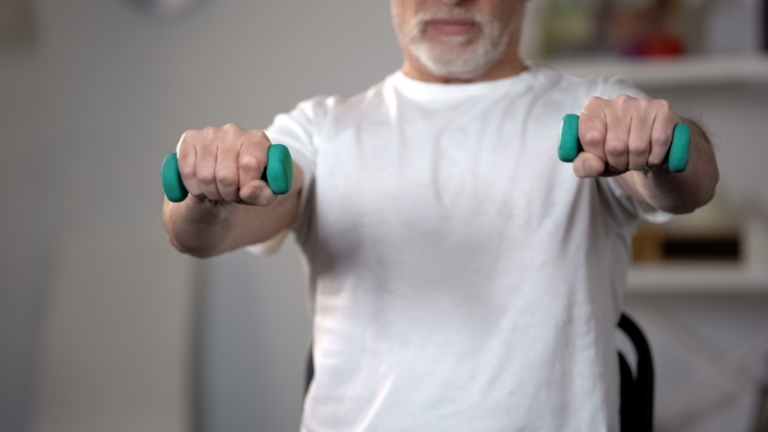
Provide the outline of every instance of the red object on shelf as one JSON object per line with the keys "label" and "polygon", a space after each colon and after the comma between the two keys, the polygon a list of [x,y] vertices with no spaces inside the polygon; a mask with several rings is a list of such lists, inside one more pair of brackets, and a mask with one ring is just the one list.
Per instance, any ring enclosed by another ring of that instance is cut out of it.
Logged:
{"label": "red object on shelf", "polygon": [[682,41],[678,37],[666,34],[656,34],[624,45],[622,48],[622,54],[632,57],[653,57],[674,56],[684,54],[685,50]]}
{"label": "red object on shelf", "polygon": [[643,55],[651,57],[680,55],[684,53],[684,49],[682,41],[676,36],[660,34],[661,35],[655,35],[648,38],[644,41],[644,51]]}

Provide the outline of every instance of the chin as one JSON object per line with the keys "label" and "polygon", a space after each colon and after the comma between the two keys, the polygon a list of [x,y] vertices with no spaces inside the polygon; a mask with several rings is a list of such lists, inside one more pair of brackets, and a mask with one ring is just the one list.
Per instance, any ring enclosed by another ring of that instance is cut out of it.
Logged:
{"label": "chin", "polygon": [[423,45],[417,45],[410,48],[412,53],[433,75],[440,77],[454,79],[472,79],[482,75],[499,56],[502,53],[490,52],[487,50],[480,49],[476,46],[470,47],[447,47],[435,48]]}

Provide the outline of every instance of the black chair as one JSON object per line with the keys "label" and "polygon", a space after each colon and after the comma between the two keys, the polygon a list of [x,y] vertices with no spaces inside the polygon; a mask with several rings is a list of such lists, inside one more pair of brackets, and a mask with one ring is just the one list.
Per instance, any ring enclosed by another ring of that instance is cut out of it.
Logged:
{"label": "black chair", "polygon": [[620,424],[622,432],[652,432],[653,426],[654,370],[650,347],[643,333],[637,324],[627,314],[622,314],[618,324],[619,329],[623,331],[634,347],[637,357],[636,373],[633,375],[631,368],[621,352],[618,352],[620,372]]}
{"label": "black chair", "polygon": [[[637,355],[636,374],[632,373],[631,367],[620,351],[618,355],[620,371],[620,432],[653,432],[653,412],[654,370],[650,347],[643,333],[637,324],[626,314],[622,314],[618,326],[626,335],[633,345]],[[305,396],[314,375],[314,368],[311,345],[307,359],[305,375]]]}

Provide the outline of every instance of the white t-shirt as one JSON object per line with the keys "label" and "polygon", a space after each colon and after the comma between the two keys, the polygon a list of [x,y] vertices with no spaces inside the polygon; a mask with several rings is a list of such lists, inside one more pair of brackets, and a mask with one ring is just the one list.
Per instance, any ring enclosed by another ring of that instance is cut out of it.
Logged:
{"label": "white t-shirt", "polygon": [[[621,311],[635,223],[641,209],[608,179],[579,180],[557,156],[557,136],[563,115],[579,112],[590,96],[641,95],[625,80],[578,79],[547,68],[535,68],[507,79],[469,84],[438,84],[415,81],[398,72],[353,98],[321,97],[302,102],[289,114],[280,114],[266,131],[272,142],[286,144],[305,175],[300,218],[293,230],[307,263],[313,327],[315,374],[304,404],[303,432],[618,431],[618,366],[614,333]],[[255,251],[275,250],[284,235],[251,248]]]}

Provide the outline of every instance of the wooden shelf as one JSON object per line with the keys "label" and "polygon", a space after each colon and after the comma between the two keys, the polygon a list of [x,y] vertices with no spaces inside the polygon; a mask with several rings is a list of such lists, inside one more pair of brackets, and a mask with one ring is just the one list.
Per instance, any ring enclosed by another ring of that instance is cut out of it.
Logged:
{"label": "wooden shelf", "polygon": [[756,54],[745,56],[686,56],[671,58],[592,58],[544,61],[540,62],[576,76],[609,76],[622,75],[628,77],[640,88],[680,86],[700,86],[755,83],[768,83],[768,55]]}
{"label": "wooden shelf", "polygon": [[627,294],[768,294],[768,269],[759,270],[746,268],[738,264],[720,263],[646,263],[633,265],[630,270],[627,285]]}

